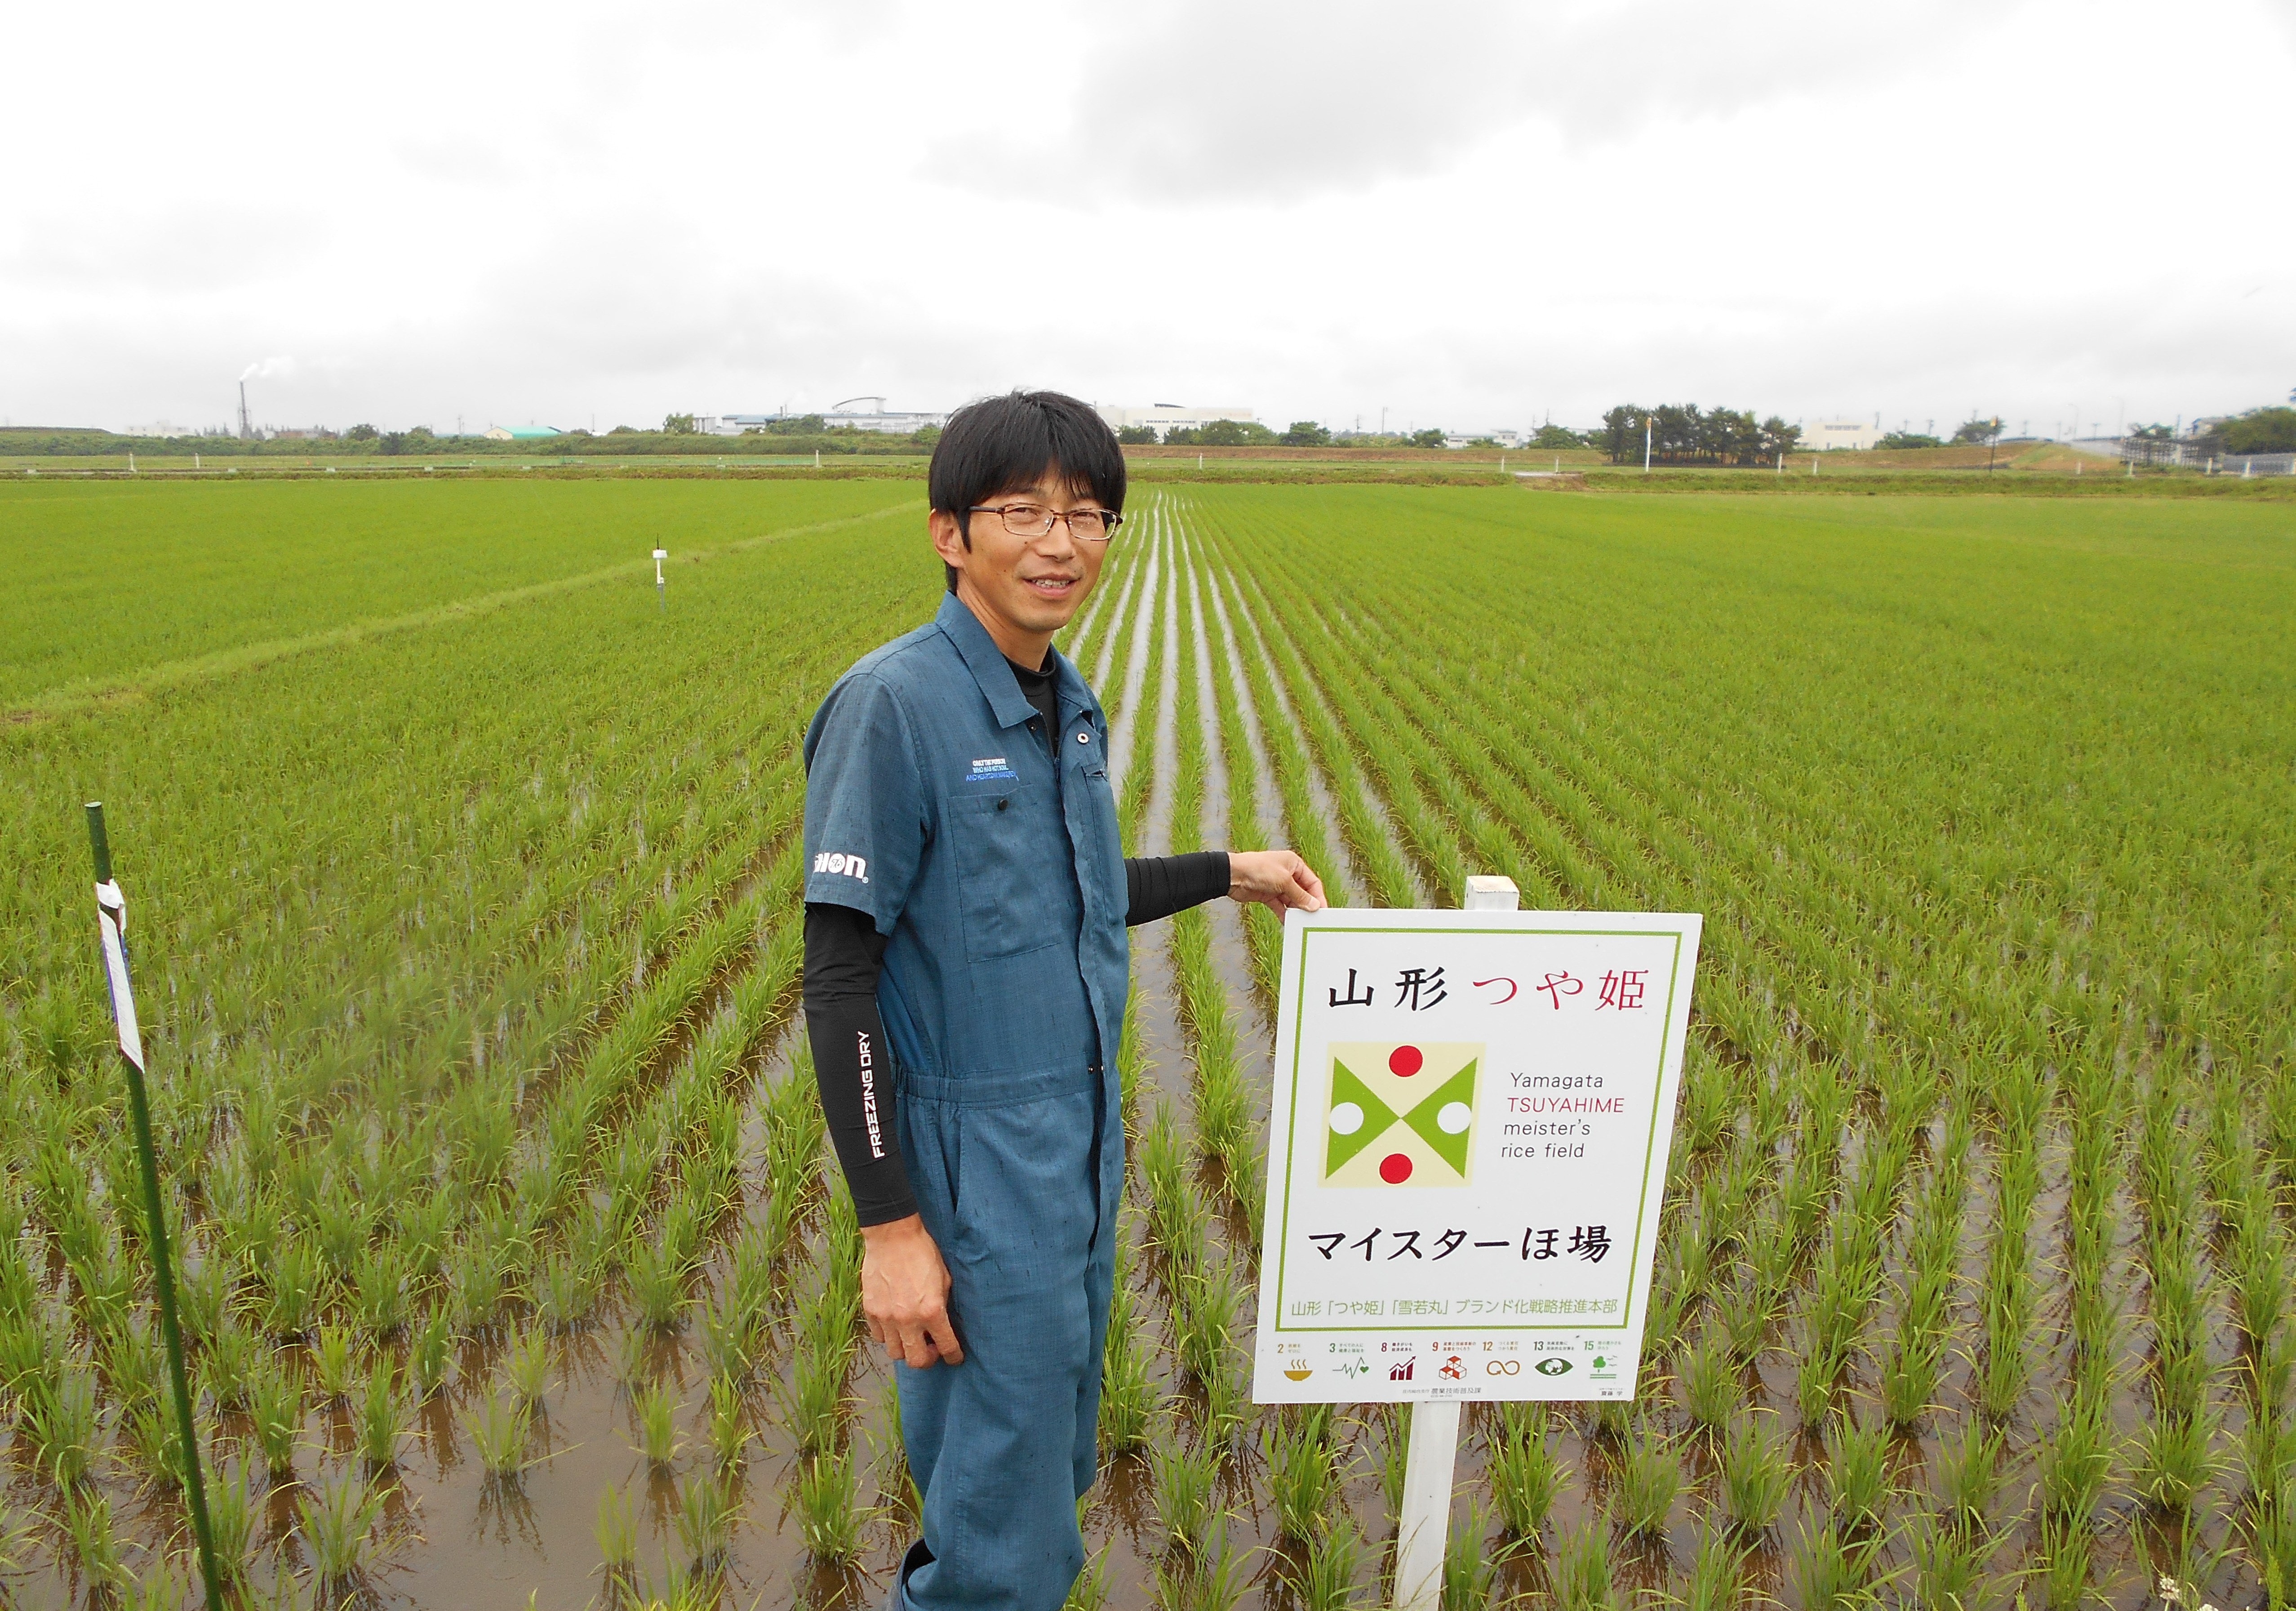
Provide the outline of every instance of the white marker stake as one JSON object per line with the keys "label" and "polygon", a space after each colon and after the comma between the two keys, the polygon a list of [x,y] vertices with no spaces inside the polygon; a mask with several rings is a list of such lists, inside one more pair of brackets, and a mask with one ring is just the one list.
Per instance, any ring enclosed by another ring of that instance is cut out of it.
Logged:
{"label": "white marker stake", "polygon": [[[1461,1412],[1457,1399],[1427,1399],[1412,1403],[1402,1502],[1398,1522],[1398,1551],[1395,1580],[1395,1611],[1438,1611]],[[1466,881],[1463,910],[1515,910],[1519,908],[1519,890],[1510,878],[1496,875],[1470,875]]]}
{"label": "white marker stake", "polygon": [[652,550],[652,556],[655,563],[658,596],[658,604],[666,607],[666,585],[661,563],[668,556],[668,551],[664,548],[658,547]]}

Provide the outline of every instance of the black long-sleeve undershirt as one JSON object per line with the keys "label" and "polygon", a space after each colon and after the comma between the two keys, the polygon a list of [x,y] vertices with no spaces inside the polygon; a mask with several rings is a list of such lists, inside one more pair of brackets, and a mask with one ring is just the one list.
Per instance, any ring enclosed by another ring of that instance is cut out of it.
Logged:
{"label": "black long-sleeve undershirt", "polygon": [[[862,1225],[873,1225],[904,1218],[917,1212],[893,1124],[895,1105],[876,994],[887,941],[865,913],[833,903],[807,903],[803,996],[823,1111]],[[1227,892],[1231,875],[1226,851],[1207,851],[1171,857],[1126,859],[1127,926],[1162,918]]]}

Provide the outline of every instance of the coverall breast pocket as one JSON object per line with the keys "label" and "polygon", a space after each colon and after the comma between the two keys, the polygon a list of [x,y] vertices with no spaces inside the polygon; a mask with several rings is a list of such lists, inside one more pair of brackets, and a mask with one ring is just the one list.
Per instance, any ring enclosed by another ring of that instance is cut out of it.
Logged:
{"label": "coverall breast pocket", "polygon": [[1050,789],[1041,785],[1017,785],[999,793],[982,793],[952,801],[946,814],[955,851],[967,957],[976,962],[1024,954],[1055,943],[1062,936],[1063,902],[1058,898],[1072,879],[1066,853],[1065,837]]}

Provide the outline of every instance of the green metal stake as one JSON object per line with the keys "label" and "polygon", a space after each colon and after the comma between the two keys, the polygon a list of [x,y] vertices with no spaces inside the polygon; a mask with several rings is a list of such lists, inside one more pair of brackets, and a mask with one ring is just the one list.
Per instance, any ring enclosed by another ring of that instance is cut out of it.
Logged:
{"label": "green metal stake", "polygon": [[144,1076],[144,1055],[125,947],[125,898],[113,880],[102,803],[90,801],[86,807],[94,859],[100,929],[108,985],[128,1089],[142,1175],[157,1299],[183,1443],[184,1485],[209,1611],[225,1611],[206,1500],[192,1400],[188,1385]]}

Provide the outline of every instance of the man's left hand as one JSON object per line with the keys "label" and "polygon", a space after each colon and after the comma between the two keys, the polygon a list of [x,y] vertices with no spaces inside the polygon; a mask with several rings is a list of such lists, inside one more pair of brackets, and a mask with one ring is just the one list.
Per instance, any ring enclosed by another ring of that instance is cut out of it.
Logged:
{"label": "man's left hand", "polygon": [[1263,904],[1280,917],[1286,909],[1293,908],[1310,912],[1321,909],[1327,904],[1321,880],[1297,853],[1289,850],[1229,852],[1231,876],[1230,898],[1241,902]]}

